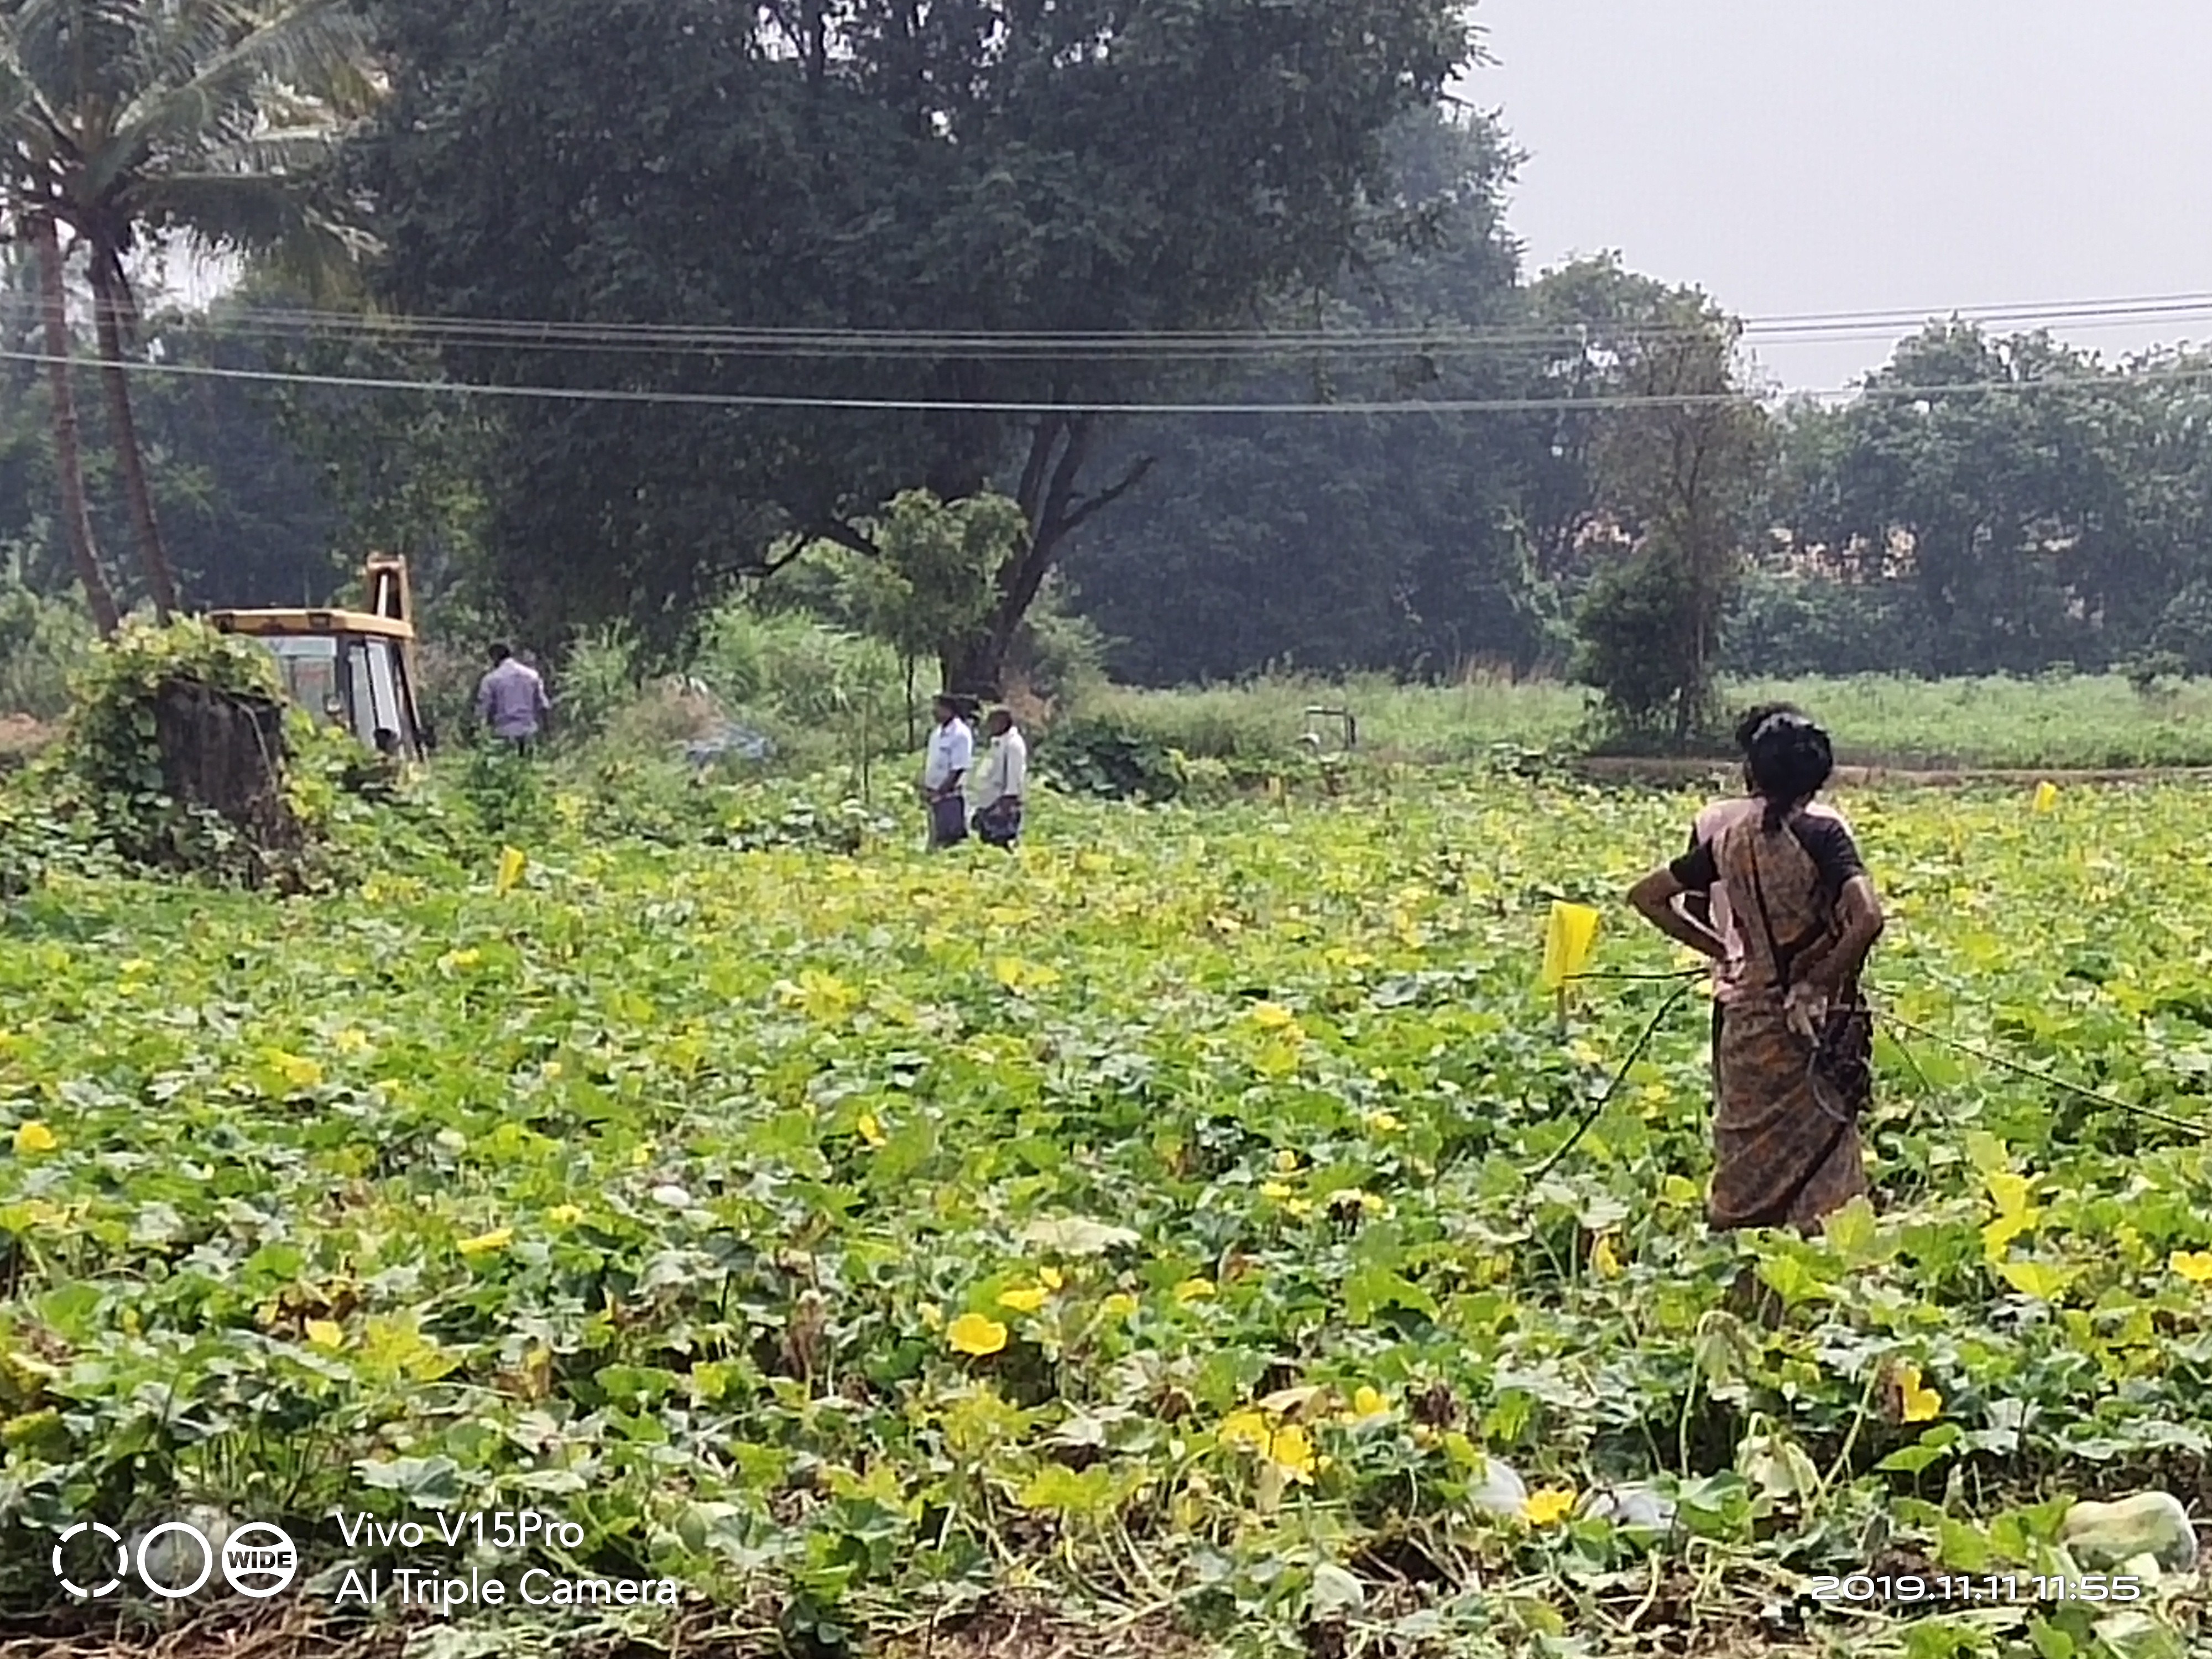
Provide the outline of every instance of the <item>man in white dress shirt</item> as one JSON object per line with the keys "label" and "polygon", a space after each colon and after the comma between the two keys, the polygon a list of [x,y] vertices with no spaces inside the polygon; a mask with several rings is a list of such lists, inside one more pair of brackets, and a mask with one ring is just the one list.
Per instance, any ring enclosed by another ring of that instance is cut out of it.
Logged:
{"label": "man in white dress shirt", "polygon": [[973,763],[973,733],[962,716],[959,701],[949,691],[935,697],[933,707],[935,723],[929,738],[921,788],[929,817],[929,846],[933,850],[951,846],[967,838],[968,828],[963,782]]}
{"label": "man in white dress shirt", "polygon": [[973,819],[974,832],[987,844],[1011,850],[1020,836],[1026,783],[1027,752],[1025,738],[1015,726],[1011,712],[1003,707],[994,710],[985,724],[991,745],[972,796],[976,808]]}

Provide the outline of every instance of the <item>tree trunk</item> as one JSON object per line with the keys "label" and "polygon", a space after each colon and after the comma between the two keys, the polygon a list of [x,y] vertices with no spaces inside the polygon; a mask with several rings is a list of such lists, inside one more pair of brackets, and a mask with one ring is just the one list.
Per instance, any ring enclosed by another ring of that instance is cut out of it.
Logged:
{"label": "tree trunk", "polygon": [[[287,756],[282,704],[268,698],[237,695],[186,680],[173,680],[160,687],[153,708],[165,789],[174,801],[217,813],[238,831],[239,873],[257,886],[270,872],[269,854],[299,846],[302,833],[283,793],[283,770]],[[177,857],[179,848],[160,849]]]}
{"label": "tree trunk", "polygon": [[70,354],[64,268],[56,222],[49,215],[33,215],[26,221],[38,260],[57,462],[65,530],[76,573],[95,623],[103,636],[112,636],[119,624],[119,611],[99,562],[82,479],[80,430],[68,362]]}
{"label": "tree trunk", "polygon": [[1040,416],[1016,496],[1030,526],[1027,544],[1000,570],[998,598],[983,625],[946,657],[948,687],[995,697],[1002,695],[1005,664],[1017,635],[1068,535],[1140,483],[1154,463],[1150,456],[1139,458],[1116,482],[1086,496],[1079,496],[1075,489],[1097,434],[1097,420],[1090,415]]}
{"label": "tree trunk", "polygon": [[91,266],[95,300],[96,330],[115,444],[149,587],[159,621],[166,624],[178,608],[178,593],[156,519],[144,470],[143,452],[135,424],[123,345],[123,308],[128,302],[121,273],[104,250],[94,248]]}

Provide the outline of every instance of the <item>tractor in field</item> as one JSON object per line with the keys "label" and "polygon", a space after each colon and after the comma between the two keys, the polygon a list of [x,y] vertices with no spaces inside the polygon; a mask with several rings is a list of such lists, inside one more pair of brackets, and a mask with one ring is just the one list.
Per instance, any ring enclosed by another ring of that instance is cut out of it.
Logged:
{"label": "tractor in field", "polygon": [[405,558],[374,555],[364,568],[365,609],[222,610],[210,613],[208,621],[219,630],[258,640],[276,656],[289,699],[347,729],[366,746],[383,754],[420,760],[428,749],[428,737],[416,702],[417,672],[413,608]]}

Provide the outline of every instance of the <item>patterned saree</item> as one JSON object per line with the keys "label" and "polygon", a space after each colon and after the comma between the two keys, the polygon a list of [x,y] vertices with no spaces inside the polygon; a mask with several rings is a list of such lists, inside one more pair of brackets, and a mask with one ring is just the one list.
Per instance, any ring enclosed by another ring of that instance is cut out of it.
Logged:
{"label": "patterned saree", "polygon": [[1716,1167],[1709,1200],[1709,1222],[1717,1230],[1791,1226],[1810,1232],[1822,1217],[1868,1190],[1858,1125],[1871,1101],[1871,1015],[1855,981],[1834,995],[1815,1038],[1792,1030],[1784,1012],[1793,969],[1831,946],[1842,929],[1836,903],[1824,888],[1818,868],[1788,823],[1771,830],[1759,814],[1729,827],[1714,847],[1716,863],[1739,910],[1745,959],[1719,1019],[1715,1048]]}

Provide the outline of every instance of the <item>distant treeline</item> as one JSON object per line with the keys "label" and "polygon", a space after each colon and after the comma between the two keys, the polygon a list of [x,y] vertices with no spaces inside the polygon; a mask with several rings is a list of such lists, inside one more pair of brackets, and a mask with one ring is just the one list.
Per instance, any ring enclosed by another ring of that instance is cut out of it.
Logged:
{"label": "distant treeline", "polygon": [[[546,82],[546,66],[606,46],[615,24],[586,0],[558,0],[559,37],[484,0],[395,7],[395,47],[419,69],[352,162],[390,252],[365,275],[398,312],[493,319],[464,344],[307,329],[283,283],[264,272],[205,313],[149,317],[137,423],[181,584],[191,604],[294,603],[332,596],[369,546],[407,551],[448,600],[546,647],[619,620],[663,658],[681,654],[715,603],[770,574],[795,536],[868,551],[872,515],[902,488],[1015,495],[1031,529],[981,636],[945,642],[944,660],[992,678],[1039,594],[1103,632],[1117,677],[1149,685],[1237,678],[1271,666],[1443,678],[1473,662],[1566,672],[1610,651],[1603,680],[1632,712],[1690,708],[1710,674],[2028,673],[2055,665],[2212,673],[2212,358],[2176,354],[2110,366],[2039,336],[2000,338],[1940,322],[1903,343],[1853,404],[1768,410],[1749,401],[1735,325],[1711,300],[1595,260],[1531,277],[1504,218],[1516,156],[1500,126],[1417,97],[1457,48],[1449,5],[1391,47],[1416,81],[1382,61],[1346,68],[1328,93],[1376,138],[1296,159],[1325,248],[1285,230],[1280,191],[1251,199],[1243,161],[1190,157],[1215,206],[1155,177],[1113,112],[1141,88],[1076,78],[1097,106],[1057,102],[1022,76],[968,86],[961,117],[1004,151],[995,161],[896,106],[914,87],[857,57],[793,58],[707,0],[619,6],[623,76]],[[496,319],[514,316],[737,328],[1155,333],[1224,328],[1245,337],[1215,358],[1151,349],[1059,363],[1005,354],[733,355],[528,343]],[[44,377],[22,356],[0,366],[0,541],[19,586],[68,592]],[[156,364],[307,371],[313,377],[621,386],[631,403],[491,398],[163,375]],[[1231,92],[1259,101],[1236,118],[1304,133],[1307,117],[1146,37],[1144,93],[1201,113]],[[99,397],[81,392],[94,529],[111,554],[131,539]],[[701,397],[767,386],[786,396],[912,398],[927,414],[696,406]],[[1322,412],[1028,416],[1023,407],[1051,400],[1313,406]],[[744,212],[787,144],[805,152],[781,225]],[[34,357],[35,283],[10,271],[0,337]],[[715,92],[672,106],[627,95],[665,70]],[[1298,0],[1299,27],[1334,40],[1345,9]],[[1680,640],[1681,659],[1629,685],[1649,640]],[[856,179],[839,119],[881,152]],[[1208,3],[1227,40],[1254,24],[1237,6]],[[1077,73],[1041,38],[1034,74]],[[1476,406],[1344,412],[1345,404]],[[470,137],[499,121],[507,150]],[[892,50],[860,30],[851,52]]]}

